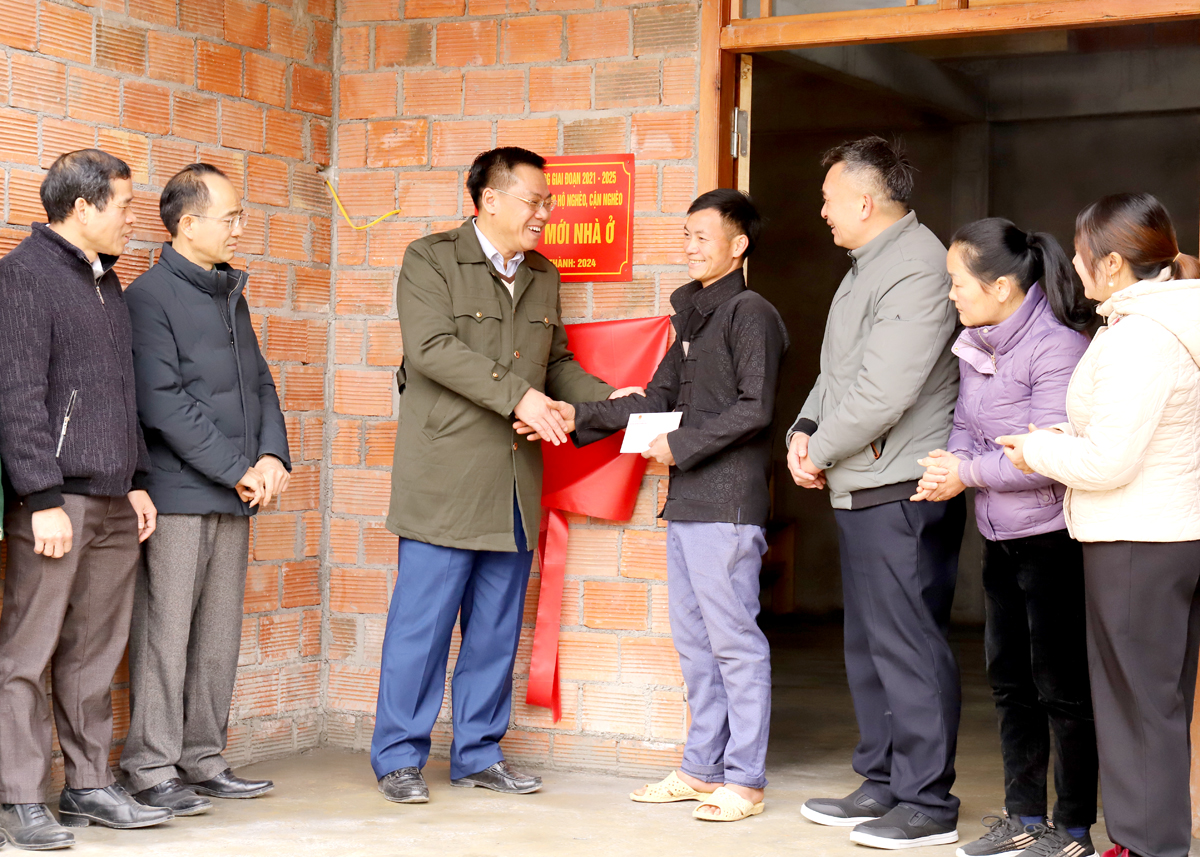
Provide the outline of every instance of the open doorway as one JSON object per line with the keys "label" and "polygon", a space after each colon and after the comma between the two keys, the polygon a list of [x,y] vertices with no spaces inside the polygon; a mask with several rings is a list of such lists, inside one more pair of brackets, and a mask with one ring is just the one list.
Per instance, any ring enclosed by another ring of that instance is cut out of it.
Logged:
{"label": "open doorway", "polygon": [[[794,579],[767,594],[768,613],[830,614],[841,608],[836,536],[827,496],[794,488],[785,468],[783,434],[815,380],[827,308],[848,264],[820,217],[821,153],[839,142],[872,133],[901,138],[919,171],[912,205],[920,219],[945,242],[958,226],[986,216],[1006,216],[1024,229],[1051,232],[1070,250],[1076,213],[1090,202],[1114,191],[1141,190],[1156,194],[1171,211],[1184,252],[1195,253],[1200,232],[1200,21],[1040,32],[882,45],[838,46],[757,54],[753,60],[752,165],[749,188],[768,224],[748,271],[751,285],[775,304],[788,326],[793,343],[784,368],[779,405],[774,521],[795,527]],[[977,550],[967,544],[954,616],[963,623],[982,622]]]}
{"label": "open doorway", "polygon": [[[1070,251],[1076,214],[1084,205],[1112,192],[1147,191],[1161,198],[1174,218],[1183,252],[1196,254],[1200,231],[1200,20],[1158,24],[1037,32],[874,45],[850,45],[761,53],[753,55],[749,188],[768,223],[749,267],[749,284],[778,307],[792,335],[778,405],[773,528],[792,535],[764,574],[764,625],[772,634],[776,683],[775,761],[782,765],[815,758],[809,736],[840,728],[838,750],[824,759],[846,774],[855,735],[848,695],[834,692],[844,677],[839,668],[841,590],[836,529],[825,492],[804,491],[793,486],[784,461],[784,434],[816,378],[827,309],[849,262],[820,218],[823,151],[836,144],[868,133],[901,138],[919,172],[912,204],[919,218],[945,242],[958,226],[986,216],[1004,216],[1026,229],[1051,232]],[[995,722],[983,669],[979,629],[983,620],[980,540],[970,515],[953,618],[964,679],[963,738],[981,766],[979,784],[996,800],[1002,796]]]}

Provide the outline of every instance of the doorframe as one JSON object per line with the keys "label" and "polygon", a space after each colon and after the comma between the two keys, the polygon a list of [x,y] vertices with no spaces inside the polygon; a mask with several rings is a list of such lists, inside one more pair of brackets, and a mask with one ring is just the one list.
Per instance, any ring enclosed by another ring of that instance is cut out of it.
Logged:
{"label": "doorframe", "polygon": [[938,5],[912,5],[875,10],[757,18],[740,18],[740,0],[701,0],[700,76],[698,130],[698,185],[701,190],[735,186],[735,159],[730,151],[741,54],[831,45],[866,44],[1059,29],[1160,22],[1198,17],[1200,8],[1195,0],[1031,0],[939,0]]}

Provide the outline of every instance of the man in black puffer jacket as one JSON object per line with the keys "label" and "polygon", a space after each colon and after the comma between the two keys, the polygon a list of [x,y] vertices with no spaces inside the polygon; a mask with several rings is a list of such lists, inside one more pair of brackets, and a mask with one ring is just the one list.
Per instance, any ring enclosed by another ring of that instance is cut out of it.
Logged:
{"label": "man in black puffer jacket", "polygon": [[252,798],[271,790],[272,782],[238,779],[222,757],[239,653],[249,542],[249,517],[287,487],[290,459],[286,431],[272,375],[260,351],[244,294],[247,276],[229,265],[246,219],[236,189],[220,171],[207,164],[191,164],[166,183],[159,211],[173,242],[164,245],[158,263],[131,285],[126,294],[132,321],[138,409],[152,464],[146,487],[160,511],[158,534],[146,546],[145,562],[137,580],[130,644],[131,724],[120,764],[138,801],[186,816],[203,812],[212,806],[207,797]]}

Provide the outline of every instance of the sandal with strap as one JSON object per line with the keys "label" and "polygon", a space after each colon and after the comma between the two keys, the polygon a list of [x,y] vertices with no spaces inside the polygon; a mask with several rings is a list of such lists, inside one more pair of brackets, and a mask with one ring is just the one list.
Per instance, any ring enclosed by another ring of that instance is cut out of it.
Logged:
{"label": "sandal with strap", "polygon": [[[693,817],[705,821],[729,822],[741,820],[751,816],[761,814],[764,809],[764,802],[753,803],[724,786],[721,786],[705,799],[701,803],[692,813]],[[711,805],[719,810],[719,814],[711,814],[702,812],[703,808]]]}
{"label": "sandal with strap", "polygon": [[686,785],[673,770],[668,776],[658,783],[646,785],[643,794],[630,793],[630,797],[634,802],[655,803],[667,803],[691,800],[702,800],[707,796]]}

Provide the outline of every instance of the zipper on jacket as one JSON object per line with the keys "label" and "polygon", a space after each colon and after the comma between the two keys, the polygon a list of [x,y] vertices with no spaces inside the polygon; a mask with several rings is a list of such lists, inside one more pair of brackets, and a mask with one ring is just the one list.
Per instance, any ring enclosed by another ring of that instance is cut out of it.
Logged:
{"label": "zipper on jacket", "polygon": [[66,435],[69,423],[77,398],[78,390],[73,388],[70,395],[64,415],[61,427],[59,439],[57,444],[55,457],[59,459]]}
{"label": "zipper on jacket", "polygon": [[244,290],[243,272],[236,272],[234,281],[231,285],[229,293],[226,297],[226,306],[228,313],[228,321],[223,318],[230,336],[230,346],[233,353],[238,380],[239,394],[243,412],[244,435],[243,444],[243,453],[249,457],[250,439],[250,429],[245,385],[240,358],[237,347],[236,336],[233,325],[236,302],[235,296],[238,285],[242,285]]}
{"label": "zipper on jacket", "polygon": [[105,300],[104,300],[98,281],[95,285],[95,290],[98,297],[102,305],[105,305]]}

